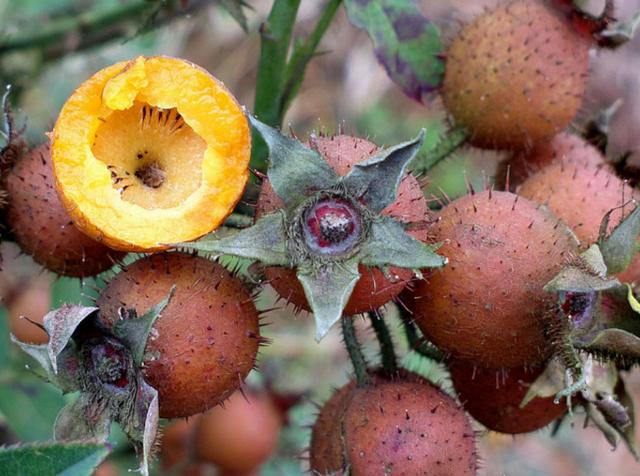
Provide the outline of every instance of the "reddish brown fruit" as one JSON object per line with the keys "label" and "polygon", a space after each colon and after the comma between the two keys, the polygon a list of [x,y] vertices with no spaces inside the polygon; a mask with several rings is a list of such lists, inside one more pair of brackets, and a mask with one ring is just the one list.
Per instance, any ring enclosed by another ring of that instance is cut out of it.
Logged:
{"label": "reddish brown fruit", "polygon": [[[610,168],[591,166],[587,167],[574,164],[560,164],[550,165],[526,180],[518,190],[519,194],[537,203],[547,205],[549,209],[570,226],[586,248],[597,241],[601,222],[607,212],[623,204],[633,198],[640,199],[640,195],[616,176]],[[636,256],[626,271],[616,276],[623,281],[640,281],[640,254]],[[619,209],[612,213],[610,221],[610,230],[623,218],[623,210]],[[624,212],[628,213],[633,208],[625,207]]]}
{"label": "reddish brown fruit", "polygon": [[450,260],[443,269],[434,271],[425,280],[418,282],[413,292],[405,300],[416,322],[428,339],[444,351],[459,359],[469,361],[488,368],[509,368],[535,364],[542,361],[548,353],[543,321],[548,308],[552,306],[555,298],[543,290],[543,286],[552,279],[578,249],[575,239],[565,226],[555,217],[539,209],[536,204],[508,192],[486,192],[464,196],[450,203],[441,210],[437,224],[430,230],[436,241],[444,244],[437,252]]}
{"label": "reddish brown fruit", "polygon": [[472,144],[481,147],[505,149],[523,149],[550,138],[568,125],[580,108],[588,74],[590,40],[576,31],[566,17],[543,3],[526,0],[516,0],[501,5],[465,26],[448,50],[442,94],[446,107],[456,123],[469,129]]}
{"label": "reddish brown fruit", "polygon": [[193,450],[195,434],[196,429],[202,415],[195,415],[191,418],[173,421],[163,429],[161,443],[160,457],[163,469],[170,469],[175,467],[180,464],[184,465],[193,458]]}
{"label": "reddish brown fruit", "polygon": [[45,274],[31,280],[25,287],[6,297],[5,304],[7,306],[10,330],[19,341],[34,344],[46,344],[48,341],[47,333],[42,329],[33,323],[33,321],[42,325],[44,316],[49,312],[51,303],[51,285],[49,277]]}
{"label": "reddish brown fruit", "polygon": [[348,469],[353,476],[393,474],[399,476],[427,475],[432,476],[475,475],[477,467],[475,436],[466,415],[453,399],[425,380],[414,376],[389,380],[376,376],[371,384],[357,388],[353,382],[339,390],[324,406],[313,429],[310,453],[311,469],[317,474],[341,474]]}
{"label": "reddish brown fruit", "polygon": [[[412,270],[392,267],[389,272],[395,279],[387,279],[381,270],[360,265],[361,278],[356,285],[344,311],[347,316],[376,309],[394,299],[413,277]],[[378,146],[364,139],[342,135],[331,137],[319,137],[314,139],[311,144],[340,176],[347,174],[353,165],[367,159],[380,150]],[[409,232],[414,238],[426,240],[426,232],[419,225],[430,221],[430,214],[427,202],[416,179],[410,175],[406,175],[400,184],[397,200],[381,213],[391,216],[404,223],[418,225],[416,230]],[[303,289],[297,278],[295,270],[281,267],[269,267],[265,271],[268,280],[278,294],[299,308],[310,311]],[[284,207],[283,202],[275,193],[269,183],[265,181],[258,200],[257,217]]]}
{"label": "reddish brown fruit", "polygon": [[545,167],[553,163],[570,164],[575,164],[580,167],[606,167],[606,160],[599,150],[577,135],[566,133],[560,133],[551,140],[543,142],[535,146],[531,151],[518,153],[515,157],[501,163],[496,176],[496,183],[499,187],[512,192],[529,177],[540,171]]}
{"label": "reddish brown fruit", "polygon": [[539,376],[544,367],[526,370],[520,368],[501,371],[477,368],[466,363],[458,362],[451,362],[449,366],[454,387],[466,411],[478,421],[491,430],[504,433],[515,434],[530,432],[544,427],[567,412],[566,402],[554,403],[554,397],[544,398],[535,398],[522,409],[520,405],[528,391],[531,383]]}
{"label": "reddish brown fruit", "polygon": [[120,307],[136,309],[139,317],[168,296],[171,285],[176,285],[175,294],[153,327],[157,334],[150,337],[147,347],[147,357],[144,364],[144,372],[147,382],[159,391],[160,416],[164,418],[184,417],[205,411],[228,397],[239,385],[253,367],[260,340],[258,314],[251,297],[239,280],[231,275],[220,265],[206,259],[182,253],[158,253],[135,262],[113,278],[98,297],[101,321],[109,328],[117,318]]}
{"label": "reddish brown fruit", "polygon": [[205,413],[198,428],[196,440],[196,451],[199,458],[222,468],[230,474],[241,474],[250,473],[265,462],[277,448],[282,419],[279,411],[266,393],[236,392],[230,398],[228,402]]}
{"label": "reddish brown fruit", "polygon": [[17,242],[25,253],[31,255],[35,261],[55,273],[67,276],[79,277],[96,275],[112,267],[114,263],[123,257],[124,253],[113,250],[81,233],[74,225],[59,199],[54,184],[50,155],[50,145],[48,142],[19,158],[8,175],[6,185],[9,196],[9,203],[6,213],[7,224]]}

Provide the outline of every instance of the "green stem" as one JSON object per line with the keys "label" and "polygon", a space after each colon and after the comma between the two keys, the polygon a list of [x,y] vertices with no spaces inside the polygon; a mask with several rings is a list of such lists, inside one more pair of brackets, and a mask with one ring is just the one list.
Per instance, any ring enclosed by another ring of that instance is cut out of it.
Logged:
{"label": "green stem", "polygon": [[285,83],[281,103],[280,118],[282,121],[291,102],[298,92],[304,78],[306,68],[309,62],[314,57],[317,48],[321,40],[332,21],[343,0],[330,0],[324,8],[322,15],[312,32],[302,44],[296,46],[289,62],[287,66]]}
{"label": "green stem", "polygon": [[444,359],[445,354],[440,350],[420,336],[416,327],[407,311],[402,308],[402,306],[398,306],[399,311],[403,324],[405,330],[405,334],[410,348],[414,351],[423,356],[432,360],[441,361]]}
{"label": "green stem", "polygon": [[[261,48],[256,85],[256,91],[254,107],[254,114],[263,122],[271,126],[277,127],[281,125],[281,100],[284,88],[286,67],[292,32],[301,0],[275,0],[266,22],[262,24],[260,29],[261,39]],[[267,145],[254,129],[251,165],[253,169],[264,171],[267,167]]]}
{"label": "green stem", "polygon": [[254,224],[254,219],[250,216],[238,213],[233,213],[227,217],[227,218],[224,222],[224,226],[232,228],[236,228],[240,229],[249,227]]}
{"label": "green stem", "polygon": [[357,385],[360,387],[367,385],[369,382],[369,377],[367,369],[367,364],[357,339],[352,316],[343,316],[341,320],[342,326],[343,338],[355,372]]}
{"label": "green stem", "polygon": [[370,312],[369,316],[373,328],[380,345],[382,366],[385,371],[390,373],[397,371],[397,359],[392,338],[386,323],[381,315],[375,312]]}
{"label": "green stem", "polygon": [[0,44],[0,54],[36,48],[43,50],[45,59],[50,60],[58,58],[72,51],[78,51],[101,44],[129,35],[142,20],[162,11],[162,15],[154,21],[154,26],[159,26],[176,18],[212,4],[214,0],[192,0],[186,9],[176,8],[170,9],[166,7],[167,2],[151,2],[147,0],[133,0],[126,3],[111,6],[100,6],[86,12],[65,16],[42,23],[34,21],[33,23],[38,25],[37,29],[19,33]]}
{"label": "green stem", "polygon": [[470,134],[467,129],[460,127],[455,127],[443,137],[440,140],[432,150],[423,154],[417,159],[413,168],[413,172],[418,173],[425,173],[429,171],[442,161],[450,156],[469,139]]}

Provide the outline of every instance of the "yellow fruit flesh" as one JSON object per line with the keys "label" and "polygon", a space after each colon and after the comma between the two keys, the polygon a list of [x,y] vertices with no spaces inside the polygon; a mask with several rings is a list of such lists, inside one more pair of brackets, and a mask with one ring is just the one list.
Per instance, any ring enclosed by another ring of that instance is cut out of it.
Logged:
{"label": "yellow fruit flesh", "polygon": [[54,129],[52,156],[58,190],[75,223],[86,233],[114,248],[132,251],[161,250],[167,244],[193,240],[217,228],[233,209],[241,195],[247,180],[250,149],[250,133],[248,123],[241,108],[224,86],[203,70],[183,60],[163,57],[140,58],[127,62],[119,63],[100,71],[80,86],[65,104]]}

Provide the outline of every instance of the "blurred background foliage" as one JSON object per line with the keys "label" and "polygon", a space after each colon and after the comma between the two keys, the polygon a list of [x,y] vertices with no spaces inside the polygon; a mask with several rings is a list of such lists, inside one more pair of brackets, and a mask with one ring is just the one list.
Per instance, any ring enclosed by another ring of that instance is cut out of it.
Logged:
{"label": "blurred background foliage", "polygon": [[[115,62],[140,55],[166,55],[183,57],[205,68],[226,84],[242,104],[253,105],[259,50],[259,29],[271,6],[271,0],[248,1],[246,33],[228,11],[214,1],[64,0],[0,0],[0,83],[14,85],[14,107],[26,128],[26,137],[32,146],[43,142],[62,104],[74,88],[96,71]],[[369,138],[381,145],[396,143],[413,136],[420,127],[428,128],[425,155],[444,131],[444,113],[436,96],[419,103],[407,98],[377,64],[367,35],[351,26],[341,9],[320,44],[319,55],[309,63],[305,80],[283,123],[302,138],[313,132],[332,134],[339,130]],[[50,276],[6,242],[2,249],[5,261],[0,278],[0,293],[7,307],[0,308],[0,444],[50,439],[52,423],[65,398],[57,390],[38,379],[8,337],[8,315],[34,317],[65,302],[87,303],[108,276],[84,281]],[[275,294],[266,289],[260,297],[260,307],[270,309],[264,333],[273,343],[261,351],[260,372],[250,375],[250,386],[270,382],[278,392],[303,394],[302,402],[289,411],[290,422],[281,435],[279,450],[262,470],[263,475],[300,475],[307,469],[303,456],[316,412],[315,402],[321,402],[349,378],[350,367],[338,332],[334,330],[319,346],[313,341],[312,319],[276,302]],[[481,438],[482,474],[523,476],[640,475],[640,465],[622,449],[612,453],[601,435],[591,429],[582,429],[582,417],[578,414],[551,437],[549,430],[516,437],[485,433]],[[616,51],[594,53],[590,91],[576,128],[595,111],[622,97],[624,102],[611,128],[610,155],[632,150],[632,160],[640,160],[640,45],[638,39]],[[490,185],[497,161],[495,153],[462,148],[423,178],[427,195],[455,197],[465,193],[469,184],[478,189]],[[420,8],[443,29],[444,39],[451,38],[461,23],[497,1],[420,0]],[[390,307],[392,327],[406,366],[451,389],[439,365],[407,351]],[[114,451],[101,475],[127,474],[127,469],[137,467],[133,451],[120,432],[113,431]],[[325,1],[302,0],[293,37],[307,36],[325,7]],[[358,324],[371,362],[378,358],[372,332],[362,320]],[[106,33],[90,21],[114,11],[126,12]],[[639,0],[619,1],[619,17],[630,15],[640,7]],[[40,38],[32,48],[6,49],[6,45],[18,38]],[[640,397],[640,378],[635,374],[633,393]],[[29,299],[17,299],[29,291]],[[70,32],[60,36],[58,29]]]}

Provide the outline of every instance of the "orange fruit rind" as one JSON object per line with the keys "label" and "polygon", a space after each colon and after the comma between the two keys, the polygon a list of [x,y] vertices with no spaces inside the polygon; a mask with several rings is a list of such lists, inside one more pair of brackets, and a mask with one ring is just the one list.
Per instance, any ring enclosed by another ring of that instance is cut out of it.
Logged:
{"label": "orange fruit rind", "polygon": [[241,107],[225,86],[204,70],[182,59],[166,57],[140,57],[104,68],[79,86],[64,105],[52,133],[52,158],[57,189],[74,222],[83,232],[115,249],[130,251],[154,251],[165,249],[167,244],[194,240],[216,229],[233,210],[247,183],[251,143],[249,124]]}

